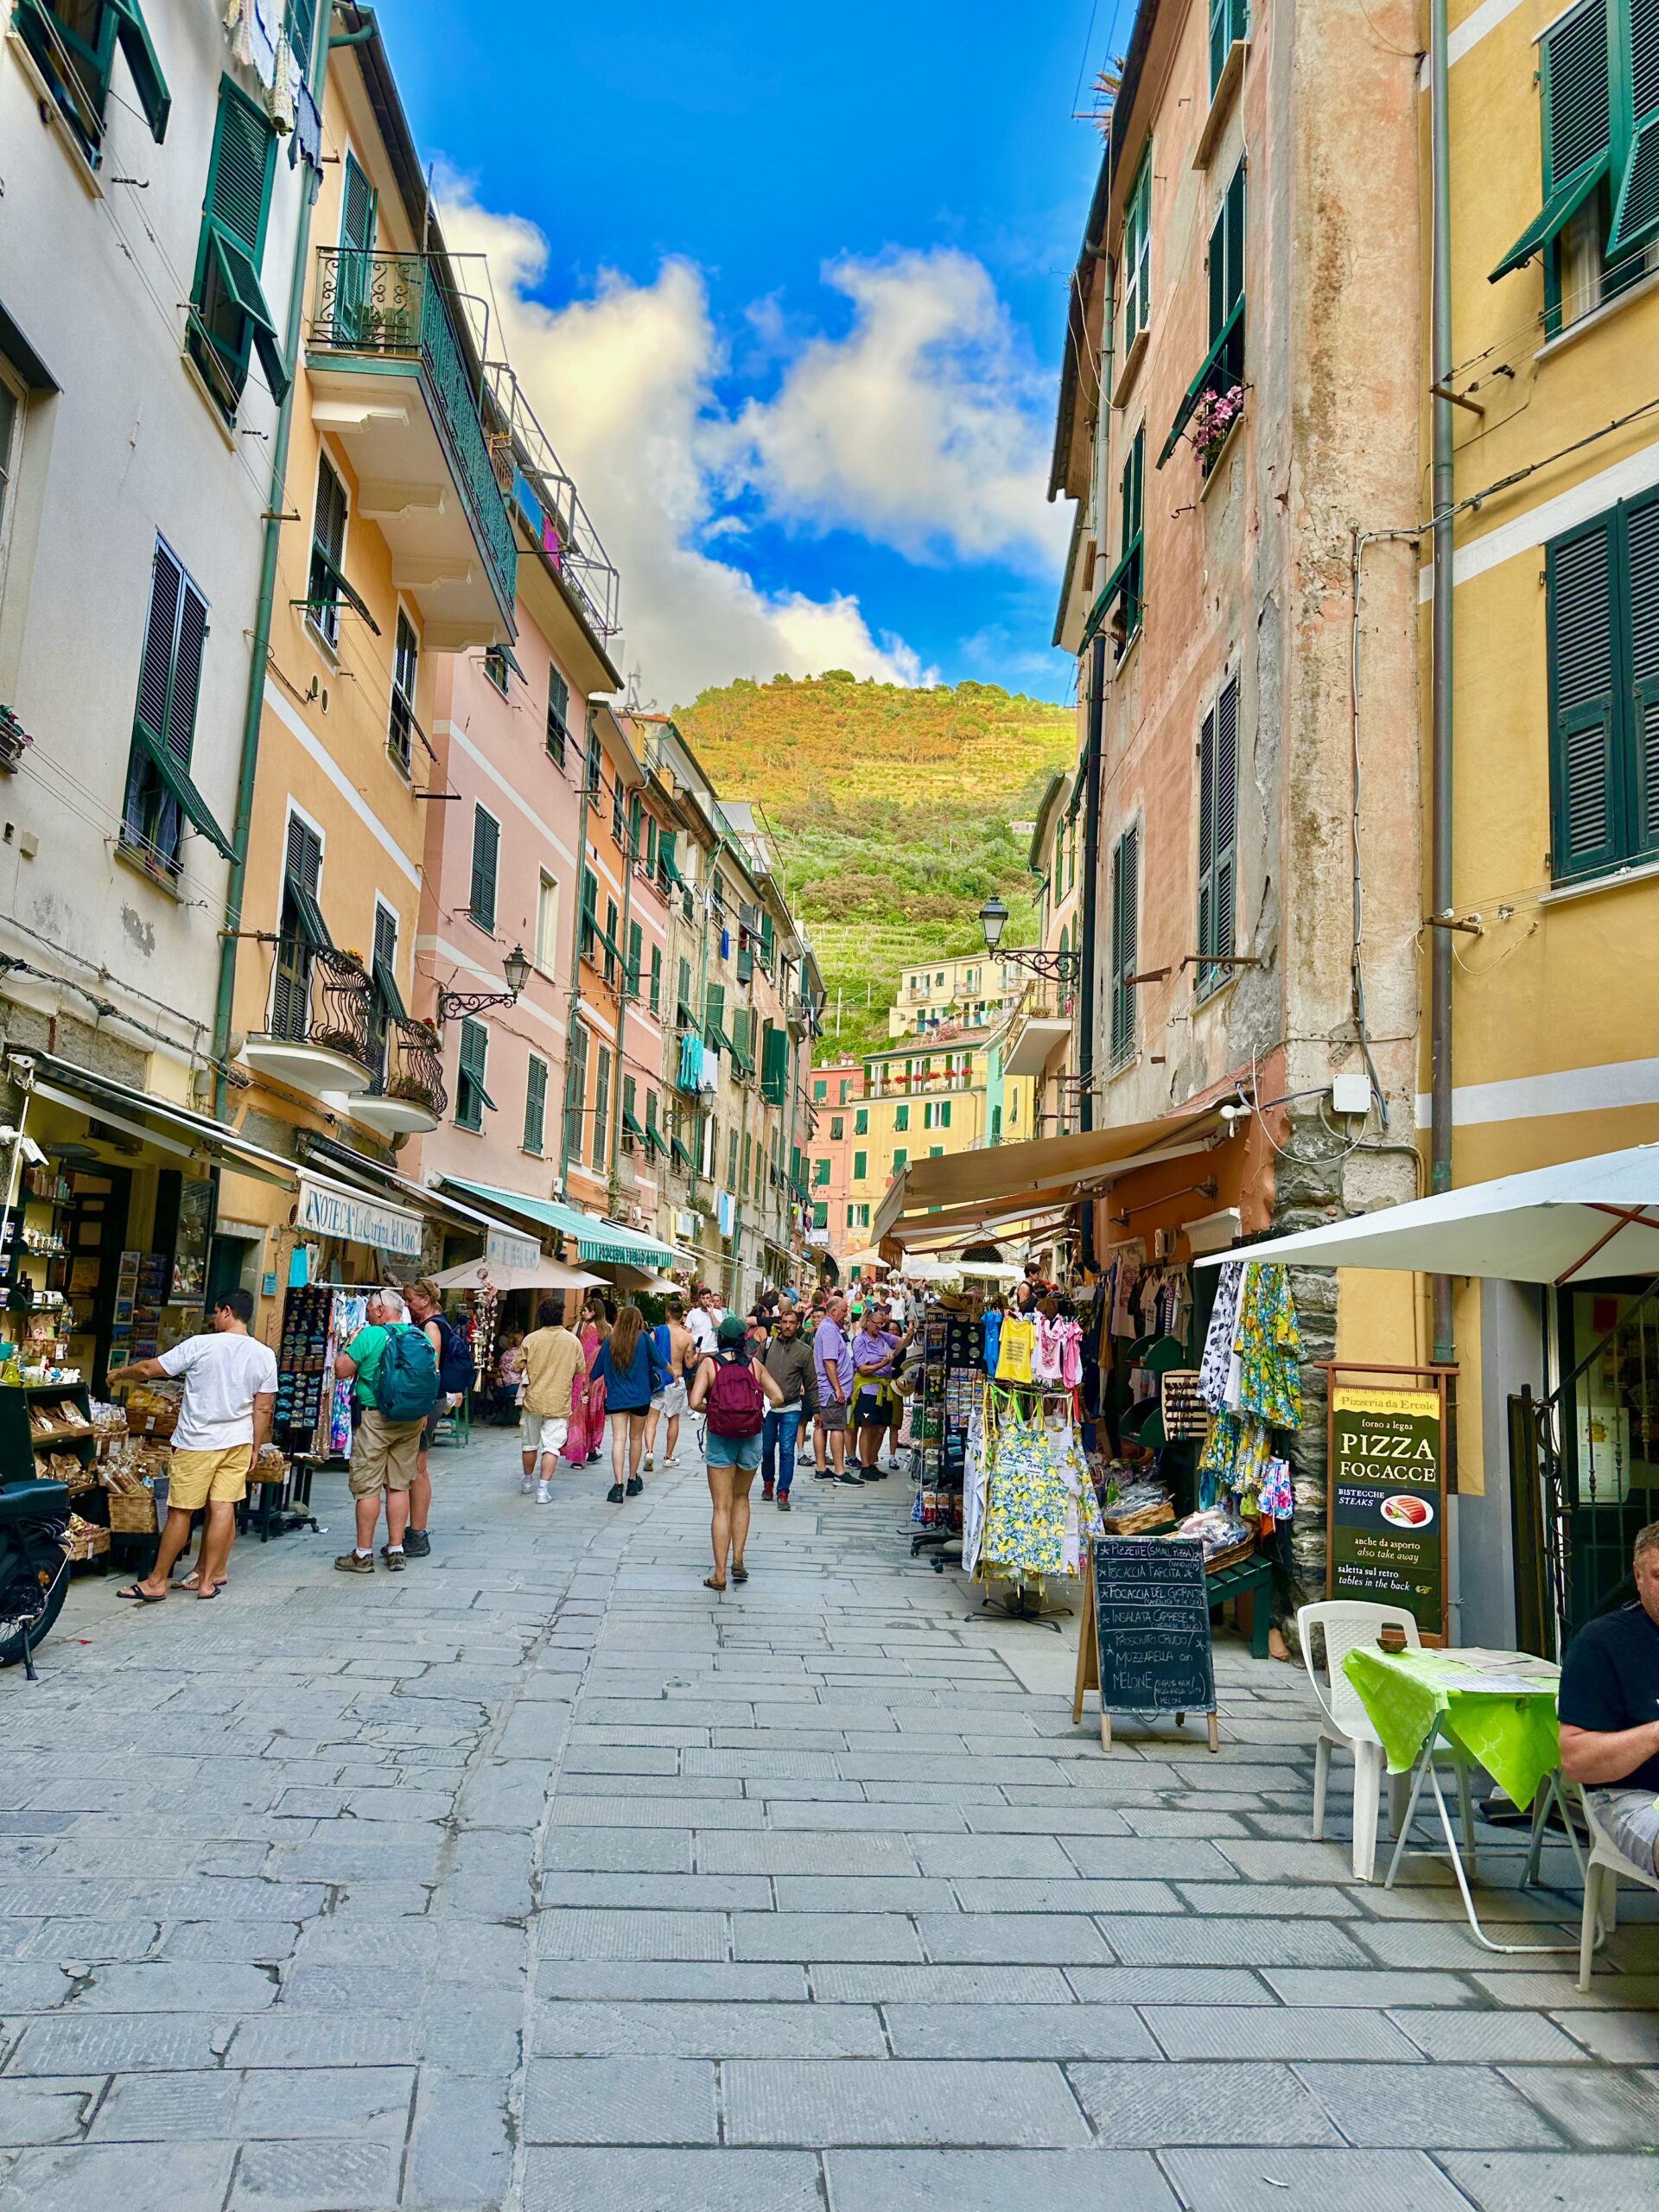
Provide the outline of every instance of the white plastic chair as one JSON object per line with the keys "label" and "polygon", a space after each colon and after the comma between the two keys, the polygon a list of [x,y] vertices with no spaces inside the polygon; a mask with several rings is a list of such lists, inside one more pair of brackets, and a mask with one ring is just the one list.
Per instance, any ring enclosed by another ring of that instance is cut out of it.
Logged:
{"label": "white plastic chair", "polygon": [[1659,1873],[1650,1867],[1644,1869],[1626,1857],[1618,1847],[1598,1817],[1586,1790],[1580,1792],[1592,1847],[1585,1869],[1583,1910],[1580,1934],[1578,1989],[1587,1993],[1593,1967],[1594,1952],[1600,1939],[1597,1925],[1607,1935],[1614,1933],[1617,1918],[1617,1885],[1621,1878],[1659,1893]]}
{"label": "white plastic chair", "polygon": [[[1415,1618],[1406,1610],[1355,1600],[1330,1600],[1306,1605],[1298,1611],[1297,1624],[1304,1663],[1324,1715],[1316,1743],[1313,1835],[1322,1840],[1331,1758],[1333,1748],[1351,1751],[1355,1766],[1352,1860],[1354,1878],[1369,1882],[1373,1878],[1382,1784],[1387,1765],[1382,1745],[1357,1694],[1345,1675],[1343,1663],[1350,1650],[1377,1644],[1385,1630],[1397,1633],[1408,1649],[1421,1648]],[[1457,1761],[1465,1835],[1473,1852],[1473,1813],[1467,1765]],[[1400,1823],[1407,1777],[1390,1777],[1391,1811],[1396,1829]],[[1312,1649],[1315,1630],[1323,1630],[1327,1672],[1321,1674]]]}

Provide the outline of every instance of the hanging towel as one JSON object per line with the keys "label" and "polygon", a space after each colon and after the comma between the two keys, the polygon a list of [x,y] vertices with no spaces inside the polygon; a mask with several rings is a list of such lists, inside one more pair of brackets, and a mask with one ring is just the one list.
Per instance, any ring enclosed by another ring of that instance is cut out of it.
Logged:
{"label": "hanging towel", "polygon": [[1029,1318],[1011,1314],[1005,1317],[1001,1331],[995,1376],[998,1381],[1027,1383],[1033,1380],[1033,1363],[1035,1344],[1035,1326]]}
{"label": "hanging towel", "polygon": [[278,34],[271,83],[267,92],[266,107],[273,129],[280,136],[292,132],[295,124],[295,79],[296,73],[293,52],[285,27]]}
{"label": "hanging towel", "polygon": [[276,31],[273,24],[274,0],[247,0],[248,31],[250,44],[249,60],[262,86],[269,92],[275,80],[277,54]]}
{"label": "hanging towel", "polygon": [[289,156],[290,168],[302,159],[311,174],[314,183],[320,183],[322,173],[321,114],[308,85],[301,77],[296,83],[294,127],[289,146]]}

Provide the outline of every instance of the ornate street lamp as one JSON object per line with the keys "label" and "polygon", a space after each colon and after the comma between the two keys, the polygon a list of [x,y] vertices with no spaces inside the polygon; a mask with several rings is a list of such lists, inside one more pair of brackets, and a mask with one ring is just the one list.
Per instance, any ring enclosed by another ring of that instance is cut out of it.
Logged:
{"label": "ornate street lamp", "polygon": [[1080,951],[1025,948],[1006,948],[1001,944],[1009,916],[1006,905],[994,892],[978,912],[987,951],[1007,962],[1011,962],[1039,976],[1067,984],[1075,982],[1080,974]]}
{"label": "ornate street lamp", "polygon": [[508,989],[504,993],[457,992],[441,988],[438,994],[437,1016],[440,1025],[456,1017],[475,1015],[489,1009],[515,1004],[525,986],[532,966],[520,943],[516,944],[502,963]]}

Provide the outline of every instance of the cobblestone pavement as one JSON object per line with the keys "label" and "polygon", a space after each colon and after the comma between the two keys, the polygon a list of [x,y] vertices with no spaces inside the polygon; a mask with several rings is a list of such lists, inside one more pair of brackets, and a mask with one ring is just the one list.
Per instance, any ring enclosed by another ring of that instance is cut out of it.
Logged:
{"label": "cobblestone pavement", "polygon": [[[97,1582],[78,1584],[35,1687],[0,1679],[0,2212],[316,2212],[493,2206],[524,2212],[1011,2212],[1484,2208],[1653,2211],[1659,2188],[1659,1932],[1634,1904],[1588,1998],[1575,1993],[1569,1959],[1496,1959],[1469,1942],[1441,1871],[1426,1860],[1395,1894],[1351,1884],[1342,1847],[1311,1843],[1306,1693],[1292,1670],[1223,1654],[1225,1747],[1133,1734],[1110,1758],[1069,1719],[1071,1632],[988,1617],[959,1578],[909,1560],[900,1482],[856,1492],[802,1482],[789,1519],[758,1506],[750,1584],[719,1600],[705,1590],[706,1495],[699,1468],[656,1478],[639,1503],[607,1507],[600,1470],[567,1473],[549,1509],[518,1497],[511,1440],[489,1435],[440,1463],[434,1556],[397,1580],[333,1573],[347,1522],[341,1485],[322,1486],[327,1535],[238,1548],[226,1597],[126,1613]],[[1571,1940],[1578,1894],[1493,1887],[1484,1907],[1511,1937]]]}

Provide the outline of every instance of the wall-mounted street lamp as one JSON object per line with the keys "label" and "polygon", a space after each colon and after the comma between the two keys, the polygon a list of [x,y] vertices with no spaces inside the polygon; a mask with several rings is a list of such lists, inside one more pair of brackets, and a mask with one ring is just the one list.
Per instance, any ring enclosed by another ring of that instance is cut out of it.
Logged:
{"label": "wall-mounted street lamp", "polygon": [[517,944],[502,963],[508,989],[504,993],[457,992],[441,988],[438,994],[437,1017],[440,1025],[454,1018],[477,1014],[488,1009],[515,1004],[527,983],[532,964],[520,944]]}
{"label": "wall-mounted street lamp", "polygon": [[1026,948],[1004,948],[1001,942],[1009,916],[1007,907],[994,892],[978,912],[987,952],[1025,968],[1036,975],[1064,983],[1075,982],[1080,973],[1081,956],[1079,951]]}

